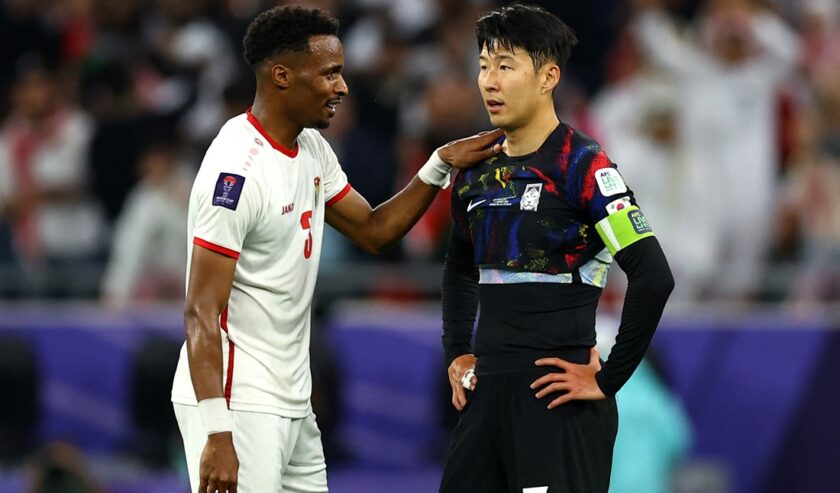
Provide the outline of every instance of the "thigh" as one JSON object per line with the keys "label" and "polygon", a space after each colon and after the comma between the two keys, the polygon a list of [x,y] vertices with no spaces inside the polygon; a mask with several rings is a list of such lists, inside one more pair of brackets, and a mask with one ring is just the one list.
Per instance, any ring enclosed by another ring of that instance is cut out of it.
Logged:
{"label": "thigh", "polygon": [[190,491],[194,493],[198,491],[199,485],[199,467],[201,454],[206,443],[206,434],[200,414],[197,407],[174,403],[173,404],[174,411],[184,445],[185,456],[190,483]]}
{"label": "thigh", "polygon": [[496,387],[492,377],[482,377],[475,390],[469,397],[468,405],[461,413],[456,427],[452,435],[445,463],[439,493],[479,492],[486,493],[507,493],[505,472],[499,451],[497,425],[499,417],[493,397]]}
{"label": "thigh", "polygon": [[538,491],[546,486],[551,493],[607,493],[611,471],[613,447],[617,430],[617,412],[614,398],[597,401],[572,401],[552,410],[546,408],[551,398],[537,400],[530,389],[519,396],[511,421],[511,437],[512,445],[508,450],[514,454],[515,474],[516,481],[510,485],[513,491]]}
{"label": "thigh", "polygon": [[290,458],[284,470],[282,481],[282,493],[324,493],[328,492],[325,460],[320,432],[313,413],[305,418],[294,420],[294,424],[297,428],[297,435]]}
{"label": "thigh", "polygon": [[237,411],[233,411],[233,432],[234,444],[239,462],[238,493],[281,493],[282,489],[282,482],[285,464],[291,455],[291,448],[290,444],[295,437],[295,432],[292,419],[272,414]]}

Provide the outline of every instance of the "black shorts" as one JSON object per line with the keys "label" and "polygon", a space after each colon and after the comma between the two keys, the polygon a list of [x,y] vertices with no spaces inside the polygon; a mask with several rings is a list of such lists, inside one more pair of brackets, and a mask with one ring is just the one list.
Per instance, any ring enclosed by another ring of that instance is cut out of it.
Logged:
{"label": "black shorts", "polygon": [[440,487],[442,493],[608,493],[613,451],[618,424],[618,415],[614,397],[596,401],[571,401],[551,410],[546,407],[559,393],[536,399],[530,384],[539,377],[551,371],[563,371],[556,368],[536,367],[533,362],[541,357],[556,356],[575,363],[586,364],[589,358],[589,348],[575,348],[549,353],[521,353],[492,355],[479,358],[476,367],[477,383],[453,433]]}

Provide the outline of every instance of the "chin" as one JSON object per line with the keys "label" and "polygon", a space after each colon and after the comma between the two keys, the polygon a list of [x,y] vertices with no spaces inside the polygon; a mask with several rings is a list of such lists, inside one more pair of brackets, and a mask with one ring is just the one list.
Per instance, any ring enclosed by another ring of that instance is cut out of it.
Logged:
{"label": "chin", "polygon": [[510,124],[509,119],[499,116],[493,115],[489,115],[489,118],[491,125],[497,128],[504,129]]}
{"label": "chin", "polygon": [[327,128],[330,126],[331,122],[330,120],[322,120],[317,122],[314,126],[315,128],[320,129],[322,130]]}

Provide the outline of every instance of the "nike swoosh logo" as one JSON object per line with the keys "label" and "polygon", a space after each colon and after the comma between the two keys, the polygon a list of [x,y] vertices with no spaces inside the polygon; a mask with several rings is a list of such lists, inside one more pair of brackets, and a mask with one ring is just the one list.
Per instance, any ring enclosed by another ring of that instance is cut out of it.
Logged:
{"label": "nike swoosh logo", "polygon": [[467,207],[467,212],[469,212],[476,207],[481,204],[487,201],[485,200],[487,199],[483,199],[481,200],[476,202],[472,202],[471,200],[470,204]]}

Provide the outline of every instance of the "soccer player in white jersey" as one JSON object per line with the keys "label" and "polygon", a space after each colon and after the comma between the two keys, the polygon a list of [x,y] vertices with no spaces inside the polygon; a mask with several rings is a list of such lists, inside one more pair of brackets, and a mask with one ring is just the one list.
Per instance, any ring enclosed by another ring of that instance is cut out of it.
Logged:
{"label": "soccer player in white jersey", "polygon": [[257,90],[252,109],[226,122],[207,152],[192,189],[189,210],[189,262],[185,316],[186,336],[172,390],[172,399],[184,443],[192,490],[202,492],[327,492],[326,469],[320,436],[310,404],[311,382],[309,363],[310,311],[325,221],[372,254],[386,251],[414,225],[440,190],[448,185],[450,167],[467,167],[499,152],[499,131],[485,133],[448,144],[437,150],[407,187],[374,210],[350,185],[329,145],[314,128],[326,128],[348,88],[342,77],[343,53],[337,34],[338,23],[322,11],[295,7],[277,7],[260,14],[249,27],[243,43],[245,57],[257,76]]}

